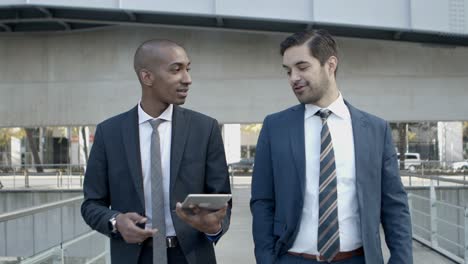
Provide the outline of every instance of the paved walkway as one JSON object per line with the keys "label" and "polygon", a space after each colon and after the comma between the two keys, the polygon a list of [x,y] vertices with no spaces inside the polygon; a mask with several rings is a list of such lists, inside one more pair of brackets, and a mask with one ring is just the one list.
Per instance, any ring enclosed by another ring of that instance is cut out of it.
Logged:
{"label": "paved walkway", "polygon": [[[235,188],[233,188],[233,206],[230,230],[228,232],[219,242],[216,248],[218,263],[223,264],[246,264],[255,263],[253,249],[254,248],[251,233],[251,216],[249,207],[250,191],[250,185],[246,184],[235,184]],[[447,264],[455,263],[415,241],[413,242],[414,262],[416,264]],[[383,253],[386,260],[390,256],[383,240],[383,233],[382,236]]]}

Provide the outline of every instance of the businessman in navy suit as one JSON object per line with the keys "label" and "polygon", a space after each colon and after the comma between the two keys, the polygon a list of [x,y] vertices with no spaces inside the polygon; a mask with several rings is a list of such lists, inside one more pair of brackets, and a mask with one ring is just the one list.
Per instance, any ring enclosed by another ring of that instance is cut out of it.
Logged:
{"label": "businessman in navy suit", "polygon": [[392,139],[390,126],[386,121],[357,109],[344,100],[335,80],[339,61],[335,39],[324,29],[293,34],[281,43],[281,53],[290,84],[300,104],[266,117],[258,141],[252,183],[251,210],[253,217],[253,233],[256,261],[261,264],[282,263],[317,263],[374,264],[383,263],[379,229],[382,223],[386,242],[391,254],[389,264],[413,264],[411,223],[406,194],[400,179],[395,150]]}
{"label": "businessman in navy suit", "polygon": [[222,139],[218,123],[215,119],[179,106],[185,102],[191,82],[190,71],[190,61],[184,49],[176,43],[166,40],[150,40],[145,42],[137,49],[134,59],[134,67],[142,88],[141,102],[130,110],[98,124],[95,134],[95,140],[90,155],[84,183],[84,200],[81,210],[84,219],[93,229],[111,237],[111,263],[134,264],[183,264],[216,263],[213,244],[229,229],[231,205],[227,205],[223,208],[215,212],[204,210],[196,206],[191,209],[182,209],[180,203],[188,194],[207,193],[230,193],[230,186]]}

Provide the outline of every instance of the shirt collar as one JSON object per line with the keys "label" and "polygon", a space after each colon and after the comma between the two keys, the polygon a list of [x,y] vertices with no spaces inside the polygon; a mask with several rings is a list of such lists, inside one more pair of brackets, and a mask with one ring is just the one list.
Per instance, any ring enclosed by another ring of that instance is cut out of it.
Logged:
{"label": "shirt collar", "polygon": [[162,119],[168,121],[172,121],[173,107],[173,106],[174,105],[170,104],[161,115],[155,118],[151,116],[144,111],[141,106],[141,99],[138,104],[138,118],[139,124],[141,124],[150,120],[155,119]]}
{"label": "shirt collar", "polygon": [[[333,112],[332,113],[340,118],[345,119],[349,119],[350,117],[349,111],[340,92],[338,97],[333,103],[329,105],[329,106],[325,108],[328,109]],[[306,109],[304,118],[307,119],[315,115],[315,113],[321,109],[323,109],[321,107],[311,104],[306,104],[305,107]]]}

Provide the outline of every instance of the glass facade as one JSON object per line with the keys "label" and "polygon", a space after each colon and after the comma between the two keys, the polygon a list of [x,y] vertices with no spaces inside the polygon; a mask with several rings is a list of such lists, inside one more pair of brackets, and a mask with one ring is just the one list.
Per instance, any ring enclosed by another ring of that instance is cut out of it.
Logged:
{"label": "glass facade", "polygon": [[[43,127],[21,128],[17,127],[7,128],[0,128],[0,172],[6,172],[21,168],[26,168],[30,170],[40,172],[48,169],[71,168],[75,170],[84,170],[94,138],[95,126],[52,126],[50,127]],[[422,161],[442,162],[445,166],[468,159],[468,121],[448,122],[426,122],[391,122],[392,135],[397,152],[417,153]],[[251,124],[229,124],[221,125],[227,154],[229,162],[237,161],[241,159],[250,159],[255,157],[256,145],[262,124],[258,123]],[[229,158],[231,152],[235,158]]]}
{"label": "glass facade", "polygon": [[47,169],[56,169],[73,166],[76,169],[83,168],[86,164],[87,159],[93,142],[94,136],[95,126],[59,126],[55,127],[11,128],[0,128],[0,169],[5,172],[14,170],[20,168],[25,168],[39,172],[42,172]]}

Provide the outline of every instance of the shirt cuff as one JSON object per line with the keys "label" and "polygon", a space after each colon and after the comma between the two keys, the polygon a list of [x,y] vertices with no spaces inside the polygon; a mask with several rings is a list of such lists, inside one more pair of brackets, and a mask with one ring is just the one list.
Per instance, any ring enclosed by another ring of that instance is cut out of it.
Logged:
{"label": "shirt cuff", "polygon": [[211,234],[205,233],[206,236],[210,242],[216,242],[220,237],[222,233],[223,229],[221,228],[217,233],[213,234]]}

